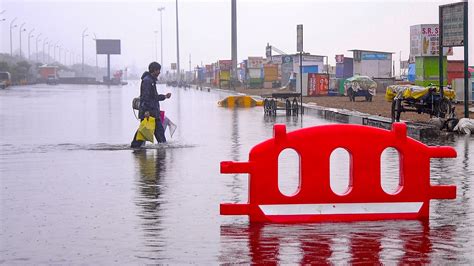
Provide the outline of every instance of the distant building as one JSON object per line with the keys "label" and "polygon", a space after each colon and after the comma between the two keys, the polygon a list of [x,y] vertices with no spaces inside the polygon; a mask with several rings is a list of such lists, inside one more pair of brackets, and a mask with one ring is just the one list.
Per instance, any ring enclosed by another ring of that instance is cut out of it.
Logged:
{"label": "distant building", "polygon": [[368,76],[372,78],[378,78],[383,79],[392,78],[393,75],[392,70],[392,52],[385,52],[365,50],[348,50],[353,52],[353,69],[354,75],[359,75]]}

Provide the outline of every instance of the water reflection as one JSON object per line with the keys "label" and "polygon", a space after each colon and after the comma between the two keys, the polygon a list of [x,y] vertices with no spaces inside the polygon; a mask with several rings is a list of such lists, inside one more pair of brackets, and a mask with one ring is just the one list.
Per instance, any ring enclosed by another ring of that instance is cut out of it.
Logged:
{"label": "water reflection", "polygon": [[[265,224],[221,225],[221,246],[222,250],[220,258],[222,263],[233,262],[259,264],[334,264],[346,263],[355,264],[382,264],[386,263],[407,264],[423,264],[433,262],[434,244],[442,244],[452,241],[455,230],[454,225],[431,229],[427,221],[387,221],[385,222],[364,222],[350,223],[291,225]],[[451,250],[444,250],[442,257],[456,260],[456,253]],[[294,252],[288,252],[292,246]],[[436,253],[443,253],[438,249]],[[241,242],[246,242],[246,246]]]}
{"label": "water reflection", "polygon": [[157,251],[161,249],[165,244],[160,240],[160,232],[164,229],[161,225],[162,212],[163,196],[163,189],[164,191],[163,181],[166,171],[166,149],[142,149],[133,151],[133,154],[135,159],[138,172],[137,175],[137,182],[138,196],[135,202],[137,206],[141,207],[141,211],[139,211],[138,216],[142,220],[141,224],[144,231],[145,246],[149,247]]}

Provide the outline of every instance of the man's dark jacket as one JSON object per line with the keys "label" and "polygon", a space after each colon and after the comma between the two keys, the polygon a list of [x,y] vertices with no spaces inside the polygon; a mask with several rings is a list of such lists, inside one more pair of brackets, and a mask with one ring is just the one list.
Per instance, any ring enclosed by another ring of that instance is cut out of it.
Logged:
{"label": "man's dark jacket", "polygon": [[160,107],[159,101],[162,101],[166,99],[166,95],[158,94],[156,87],[156,83],[157,79],[148,72],[144,72],[141,78],[142,80],[140,90],[140,99],[139,116],[140,120],[144,118],[144,112],[149,111],[151,116],[156,117],[154,118],[159,119]]}

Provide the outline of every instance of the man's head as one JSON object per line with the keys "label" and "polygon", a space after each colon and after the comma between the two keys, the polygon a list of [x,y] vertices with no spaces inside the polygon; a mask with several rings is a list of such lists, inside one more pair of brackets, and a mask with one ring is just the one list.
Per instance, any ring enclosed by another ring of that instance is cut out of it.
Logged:
{"label": "man's head", "polygon": [[148,69],[150,74],[154,76],[154,77],[158,77],[160,73],[161,69],[161,65],[160,64],[156,62],[152,62],[151,64],[150,62]]}

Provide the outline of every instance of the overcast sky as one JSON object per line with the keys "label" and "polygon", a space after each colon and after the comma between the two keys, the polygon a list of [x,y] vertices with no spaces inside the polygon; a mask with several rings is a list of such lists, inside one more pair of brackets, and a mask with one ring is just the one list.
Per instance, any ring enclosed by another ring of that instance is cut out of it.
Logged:
{"label": "overcast sky", "polygon": [[[265,56],[265,47],[268,43],[288,53],[296,53],[296,24],[304,24],[304,50],[313,54],[328,55],[330,64],[335,65],[334,55],[341,54],[352,57],[351,49],[359,49],[394,52],[394,59],[398,61],[401,52],[402,60],[408,59],[410,39],[409,32],[410,25],[438,23],[438,6],[457,1],[326,1],[237,0],[238,58],[239,62],[249,56]],[[85,42],[85,53],[86,63],[95,65],[95,43],[92,39],[94,32],[98,39],[121,39],[122,55],[112,56],[112,64],[116,67],[134,66],[145,69],[149,62],[156,59],[160,62],[160,31],[156,36],[154,31],[160,30],[160,14],[157,7],[165,7],[163,13],[163,61],[165,67],[169,67],[171,62],[176,62],[176,32],[175,1],[130,0],[126,1],[86,1],[0,0],[0,21],[0,53],[10,53],[10,21],[16,17],[15,24],[27,23],[23,26],[27,31],[22,34],[22,54],[28,54],[28,32],[34,28],[30,44],[32,54],[36,49],[36,34],[41,33],[40,39],[46,37],[59,45],[64,49],[71,50],[80,58],[82,33],[87,27]],[[189,70],[189,54],[193,66],[215,62],[220,59],[231,59],[231,0],[208,1],[194,0],[179,0],[180,61],[182,69]],[[474,1],[469,1],[470,55],[470,65],[474,65]],[[13,29],[13,49],[17,54],[19,50],[19,26]],[[463,59],[463,48],[455,48],[453,59]],[[99,65],[105,66],[105,55],[99,57]],[[158,57],[156,58],[155,35],[158,41]],[[37,49],[42,50],[42,41],[39,41]]]}

